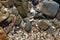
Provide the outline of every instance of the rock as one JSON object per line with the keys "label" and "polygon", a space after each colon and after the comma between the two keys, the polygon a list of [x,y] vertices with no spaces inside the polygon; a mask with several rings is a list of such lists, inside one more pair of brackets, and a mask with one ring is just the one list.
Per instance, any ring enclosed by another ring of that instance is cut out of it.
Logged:
{"label": "rock", "polygon": [[56,17],[56,13],[57,14],[59,8],[59,4],[55,2],[51,1],[44,1],[42,4],[42,13],[46,15],[48,17],[52,18]]}
{"label": "rock", "polygon": [[42,21],[41,21],[39,22],[38,23],[38,27],[42,30],[46,30],[50,27],[49,26],[46,22]]}
{"label": "rock", "polygon": [[31,30],[31,26],[30,22],[26,22],[25,26],[25,30],[28,32],[32,31]]}
{"label": "rock", "polygon": [[0,40],[9,40],[7,38],[7,34],[6,33],[3,29],[3,28],[0,27]]}
{"label": "rock", "polygon": [[19,14],[17,17],[16,15],[15,25],[20,25],[20,24],[22,20],[21,16]]}
{"label": "rock", "polygon": [[52,0],[58,3],[60,6],[60,1],[58,0]]}
{"label": "rock", "polygon": [[60,7],[56,17],[57,20],[60,21]]}
{"label": "rock", "polygon": [[23,0],[19,1],[20,0],[15,0],[15,4],[19,13],[22,17],[23,18],[27,17],[27,15],[29,11],[28,5],[28,1],[27,0]]}
{"label": "rock", "polygon": [[16,16],[20,15],[18,13],[18,12],[17,8],[14,6],[11,8],[12,14],[14,14]]}

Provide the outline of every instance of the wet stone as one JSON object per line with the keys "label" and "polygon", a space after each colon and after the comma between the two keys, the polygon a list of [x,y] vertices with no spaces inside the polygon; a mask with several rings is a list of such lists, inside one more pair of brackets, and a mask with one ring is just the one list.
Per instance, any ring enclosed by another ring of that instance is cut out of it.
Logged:
{"label": "wet stone", "polygon": [[19,14],[17,17],[16,15],[15,25],[20,25],[20,24],[22,20],[21,16]]}
{"label": "wet stone", "polygon": [[49,27],[49,25],[43,21],[39,21],[41,22],[38,22],[38,27],[42,30],[47,30]]}
{"label": "wet stone", "polygon": [[7,37],[7,35],[3,28],[0,27],[0,40],[8,40]]}
{"label": "wet stone", "polygon": [[59,8],[59,4],[55,2],[45,1],[43,2],[42,3],[42,9],[43,11],[42,12],[49,17],[54,18],[55,17],[57,13]]}
{"label": "wet stone", "polygon": [[60,21],[60,7],[56,17],[57,20]]}
{"label": "wet stone", "polygon": [[[18,6],[17,7],[18,12],[22,17],[23,18],[27,17],[27,15],[29,11],[28,5],[28,1],[26,0],[22,0],[17,2],[18,4],[15,5],[21,4]],[[19,2],[20,2],[20,3],[19,4]],[[21,5],[21,6],[20,7],[20,5]]]}
{"label": "wet stone", "polygon": [[25,30],[28,32],[32,31],[31,30],[31,26],[30,22],[26,22],[25,26]]}

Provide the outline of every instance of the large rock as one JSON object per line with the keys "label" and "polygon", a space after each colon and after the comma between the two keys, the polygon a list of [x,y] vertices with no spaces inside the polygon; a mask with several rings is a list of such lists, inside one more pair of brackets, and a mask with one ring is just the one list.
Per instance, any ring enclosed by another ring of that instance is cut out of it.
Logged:
{"label": "large rock", "polygon": [[47,16],[52,18],[56,16],[57,13],[59,8],[59,4],[55,2],[51,1],[44,1],[42,4],[42,10],[40,10],[44,13],[43,14],[47,15]]}

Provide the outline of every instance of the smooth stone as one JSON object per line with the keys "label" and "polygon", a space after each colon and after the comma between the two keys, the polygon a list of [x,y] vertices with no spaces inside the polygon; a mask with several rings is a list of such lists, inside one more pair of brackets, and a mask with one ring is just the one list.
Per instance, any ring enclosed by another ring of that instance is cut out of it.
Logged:
{"label": "smooth stone", "polygon": [[16,16],[20,15],[18,13],[18,12],[17,8],[14,6],[11,8],[12,14],[14,14]]}
{"label": "smooth stone", "polygon": [[46,30],[49,28],[49,25],[43,21],[39,21],[41,22],[38,22],[38,26],[40,29],[45,31]]}
{"label": "smooth stone", "polygon": [[31,26],[30,22],[26,22],[25,26],[25,30],[28,32],[32,31],[31,30]]}
{"label": "smooth stone", "polygon": [[55,17],[57,14],[59,8],[59,4],[55,2],[51,1],[46,1],[42,2],[42,10],[43,14],[47,15],[49,17]]}
{"label": "smooth stone", "polygon": [[[28,1],[26,0],[20,0],[22,1],[18,0],[14,1],[18,3],[15,3],[17,9],[19,14],[20,14],[22,18],[28,17],[27,16],[27,15],[29,11],[28,5]],[[19,4],[19,5],[18,6],[18,4]]]}

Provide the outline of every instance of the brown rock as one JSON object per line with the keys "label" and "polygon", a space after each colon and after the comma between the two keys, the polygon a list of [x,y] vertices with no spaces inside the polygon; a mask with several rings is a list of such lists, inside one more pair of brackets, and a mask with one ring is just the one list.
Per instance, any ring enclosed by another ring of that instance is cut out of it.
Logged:
{"label": "brown rock", "polygon": [[38,27],[42,30],[45,30],[50,26],[47,24],[43,21],[42,21],[38,23]]}
{"label": "brown rock", "polygon": [[7,38],[7,34],[6,33],[3,29],[3,28],[0,27],[0,40],[9,40]]}

